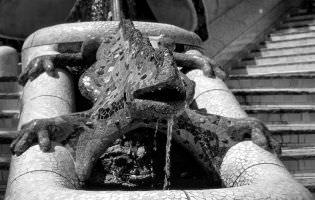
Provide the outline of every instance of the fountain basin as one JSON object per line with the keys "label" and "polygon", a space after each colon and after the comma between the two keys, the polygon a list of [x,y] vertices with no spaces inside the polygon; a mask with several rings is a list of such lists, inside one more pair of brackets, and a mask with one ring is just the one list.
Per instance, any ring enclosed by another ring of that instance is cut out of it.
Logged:
{"label": "fountain basin", "polygon": [[227,153],[224,159],[221,169],[221,175],[226,185],[231,188],[196,190],[171,190],[165,191],[161,190],[147,191],[90,191],[80,190],[77,177],[74,171],[74,162],[68,150],[58,144],[53,145],[52,151],[47,153],[42,153],[37,145],[32,147],[19,157],[14,156],[12,160],[8,185],[6,193],[6,200],[13,200],[26,199],[31,200],[58,199],[62,200],[81,199],[152,199],[191,199],[195,197],[218,200],[227,197],[234,199],[267,199],[271,198],[278,199],[302,199],[311,200],[312,196],[302,185],[296,182],[278,159],[273,155],[249,141],[245,141],[233,146]]}

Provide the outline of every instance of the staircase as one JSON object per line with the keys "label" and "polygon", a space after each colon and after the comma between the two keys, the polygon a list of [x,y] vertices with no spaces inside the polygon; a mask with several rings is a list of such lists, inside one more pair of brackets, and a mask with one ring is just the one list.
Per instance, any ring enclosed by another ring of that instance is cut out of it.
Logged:
{"label": "staircase", "polygon": [[[19,100],[21,88],[17,82],[16,71],[17,67],[17,62],[13,62],[12,65],[4,64],[0,62],[1,67],[0,72],[0,200],[4,199],[4,197],[9,171],[11,153],[9,149],[9,146],[12,140],[15,136],[17,132],[18,119],[19,115]],[[0,55],[0,59],[10,57],[3,54],[2,47],[0,47],[0,51],[2,55]]]}
{"label": "staircase", "polygon": [[237,66],[232,69],[230,79],[226,82],[244,109],[250,117],[255,117],[265,122],[276,139],[281,142],[283,151],[281,155],[281,159],[292,174],[312,192],[315,193],[315,7],[310,14],[310,10],[300,9],[293,14],[288,15],[284,21],[269,35],[268,39],[259,45],[258,49],[252,50],[249,54],[248,58],[242,59]]}

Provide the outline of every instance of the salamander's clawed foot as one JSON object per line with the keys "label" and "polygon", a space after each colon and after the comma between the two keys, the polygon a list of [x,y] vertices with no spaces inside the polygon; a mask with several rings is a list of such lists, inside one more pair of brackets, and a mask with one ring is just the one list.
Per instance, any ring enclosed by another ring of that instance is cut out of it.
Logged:
{"label": "salamander's clawed foot", "polygon": [[15,140],[11,143],[10,148],[12,153],[19,156],[29,148],[33,143],[38,142],[41,150],[45,152],[49,151],[51,147],[51,140],[58,142],[64,141],[73,131],[73,126],[66,121],[59,118],[49,118],[47,119],[35,119],[23,125],[18,135]]}
{"label": "salamander's clawed foot", "polygon": [[229,127],[228,131],[230,135],[235,135],[231,133],[234,133],[241,136],[240,141],[246,140],[250,140],[257,145],[265,149],[265,150],[279,154],[281,153],[281,147],[279,142],[272,137],[272,135],[268,129],[264,124],[263,122],[255,118],[243,118],[245,119],[240,119],[236,120],[231,124],[234,124],[230,127]]}
{"label": "salamander's clawed foot", "polygon": [[52,60],[48,57],[50,56],[41,56],[37,57],[32,60],[31,61],[22,72],[19,77],[19,82],[21,85],[25,85],[28,80],[32,80],[31,81],[38,77],[41,73],[46,72],[50,75],[53,76],[55,75],[54,66]]}
{"label": "salamander's clawed foot", "polygon": [[38,140],[39,144],[41,150],[45,152],[49,150],[51,146],[49,134],[49,129],[48,125],[49,123],[44,119],[40,119],[42,120],[33,120],[27,124],[23,125],[16,139],[11,143],[10,148],[13,154],[15,154],[18,156],[20,155],[28,149],[33,143],[36,139]]}
{"label": "salamander's clawed foot", "polygon": [[215,61],[204,55],[200,52],[196,50],[190,50],[185,53],[192,56],[192,58],[196,60],[195,62],[197,66],[197,68],[201,69],[204,73],[205,76],[210,77],[217,77],[223,80],[224,80],[227,78],[227,74],[224,70],[223,67],[216,63],[215,62]]}

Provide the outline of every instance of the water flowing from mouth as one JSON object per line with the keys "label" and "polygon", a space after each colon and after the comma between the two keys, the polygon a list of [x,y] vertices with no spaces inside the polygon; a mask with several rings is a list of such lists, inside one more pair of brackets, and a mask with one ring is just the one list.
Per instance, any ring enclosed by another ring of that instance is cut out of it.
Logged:
{"label": "water flowing from mouth", "polygon": [[157,137],[159,122],[159,120],[157,120],[154,134],[153,147],[154,152],[158,151],[157,150]]}
{"label": "water flowing from mouth", "polygon": [[173,124],[174,120],[173,119],[173,115],[169,120],[168,118],[167,129],[167,134],[166,151],[165,162],[165,166],[164,171],[165,169],[165,175],[163,189],[164,190],[168,189],[170,185],[170,152],[171,148],[172,132]]}
{"label": "water flowing from mouth", "polygon": [[[157,120],[155,128],[155,131],[153,137],[153,155],[151,159],[151,168],[152,174],[150,175],[154,178],[155,177],[154,170],[154,160],[153,156],[156,156],[157,150],[157,136],[159,125],[159,120]],[[152,182],[151,186],[152,188],[154,187],[154,183]]]}

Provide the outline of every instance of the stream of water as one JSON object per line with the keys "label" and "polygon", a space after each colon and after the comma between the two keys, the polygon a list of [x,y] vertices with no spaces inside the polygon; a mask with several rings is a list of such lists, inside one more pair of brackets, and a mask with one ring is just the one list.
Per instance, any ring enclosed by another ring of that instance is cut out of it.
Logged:
{"label": "stream of water", "polygon": [[165,162],[165,166],[164,171],[165,169],[165,175],[163,189],[164,190],[168,189],[170,185],[170,157],[171,143],[172,137],[173,119],[173,115],[169,120],[168,118],[167,129],[167,134],[166,151]]}

